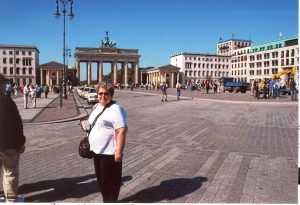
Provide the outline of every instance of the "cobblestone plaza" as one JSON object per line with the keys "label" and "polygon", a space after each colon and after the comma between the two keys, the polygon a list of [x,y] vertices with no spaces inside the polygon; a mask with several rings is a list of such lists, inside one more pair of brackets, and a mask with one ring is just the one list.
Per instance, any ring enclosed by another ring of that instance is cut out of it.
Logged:
{"label": "cobblestone plaza", "polygon": [[[297,164],[298,134],[297,130],[298,120],[298,104],[294,102],[267,102],[235,101],[184,97],[178,102],[174,96],[168,96],[168,102],[160,102],[160,97],[154,93],[150,93],[123,91],[116,91],[114,99],[126,109],[129,129],[125,148],[123,166],[123,182],[119,199],[123,202],[136,202],[203,203],[297,203],[297,189],[298,169]],[[98,188],[92,160],[82,159],[78,154],[78,147],[80,139],[84,136],[77,121],[47,124],[39,123],[35,124],[25,123],[24,128],[27,140],[25,153],[21,156],[20,173],[20,195],[25,196],[25,202],[102,202],[102,197]]]}

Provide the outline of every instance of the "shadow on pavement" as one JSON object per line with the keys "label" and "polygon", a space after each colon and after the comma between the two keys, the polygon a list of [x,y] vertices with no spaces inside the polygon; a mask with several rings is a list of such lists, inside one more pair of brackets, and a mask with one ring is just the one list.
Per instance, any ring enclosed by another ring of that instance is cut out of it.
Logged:
{"label": "shadow on pavement", "polygon": [[[97,193],[101,194],[99,188],[97,180],[95,174],[89,174],[91,175],[82,176],[71,178],[62,178],[54,180],[47,180],[29,184],[23,184],[19,189],[19,195],[25,195],[25,202],[52,202],[61,201],[65,200],[69,198],[82,198],[91,194]],[[133,177],[127,176],[123,177],[122,181],[128,181]]]}
{"label": "shadow on pavement", "polygon": [[162,182],[158,185],[153,187],[150,187],[140,191],[133,195],[129,197],[123,199],[118,202],[125,203],[133,202],[136,203],[151,203],[160,202],[164,200],[166,200],[171,201],[185,196],[195,191],[201,187],[203,182],[207,181],[207,177],[197,177],[189,179],[187,178],[182,178],[167,180]]}

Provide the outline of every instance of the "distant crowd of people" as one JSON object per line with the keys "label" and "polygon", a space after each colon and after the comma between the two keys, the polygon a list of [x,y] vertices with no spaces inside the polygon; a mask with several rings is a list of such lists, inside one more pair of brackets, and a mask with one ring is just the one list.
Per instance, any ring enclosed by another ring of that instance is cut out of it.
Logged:
{"label": "distant crowd of people", "polygon": [[36,99],[42,97],[42,93],[44,93],[46,99],[47,98],[50,91],[50,89],[48,85],[44,85],[43,87],[38,84],[35,85],[31,84],[20,85],[16,84],[12,85],[9,81],[6,85],[5,94],[12,97],[13,96],[17,97],[19,93],[20,94],[23,95],[24,101],[24,109],[28,109],[29,108],[28,104],[28,100],[30,99],[32,104],[32,108],[36,108]]}
{"label": "distant crowd of people", "polygon": [[290,83],[282,83],[277,79],[264,79],[266,80],[259,79],[253,80],[251,83],[250,91],[250,95],[254,96],[254,98],[258,99],[262,98],[266,99],[273,98],[279,99],[280,95],[288,93],[287,88],[288,87],[291,95],[291,99],[292,101],[297,100],[297,86],[295,81],[292,77],[289,82]]}

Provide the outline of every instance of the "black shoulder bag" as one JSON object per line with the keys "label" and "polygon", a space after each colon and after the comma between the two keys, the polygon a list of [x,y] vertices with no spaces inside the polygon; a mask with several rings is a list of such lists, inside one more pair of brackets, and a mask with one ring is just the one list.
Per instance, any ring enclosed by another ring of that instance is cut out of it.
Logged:
{"label": "black shoulder bag", "polygon": [[105,110],[105,109],[116,102],[112,101],[109,105],[105,106],[101,112],[97,115],[89,130],[87,132],[87,136],[83,138],[80,142],[79,147],[79,154],[82,158],[86,158],[91,159],[94,157],[94,152],[90,150],[89,137],[89,135],[97,120],[100,116]]}

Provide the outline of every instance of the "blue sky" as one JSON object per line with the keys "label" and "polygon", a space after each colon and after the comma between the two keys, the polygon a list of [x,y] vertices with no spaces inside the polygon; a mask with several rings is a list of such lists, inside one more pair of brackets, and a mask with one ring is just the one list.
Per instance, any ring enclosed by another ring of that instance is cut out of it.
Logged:
{"label": "blue sky", "polygon": [[[298,35],[298,0],[292,0],[161,0],[74,0],[73,9],[75,17],[72,21],[66,19],[66,44],[74,52],[76,47],[99,47],[105,35],[105,31],[109,31],[110,39],[117,41],[117,47],[139,49],[140,57],[140,67],[169,65],[171,54],[182,51],[205,53],[216,53],[216,45],[220,37],[224,40],[229,39],[234,33],[234,38],[250,40],[258,44],[278,39],[279,31],[286,37]],[[0,0],[0,44],[36,45],[40,52],[40,64],[54,61],[63,62],[62,52],[63,48],[63,17],[57,20],[54,16],[55,10],[55,0]],[[68,61],[74,65],[74,56]]]}

